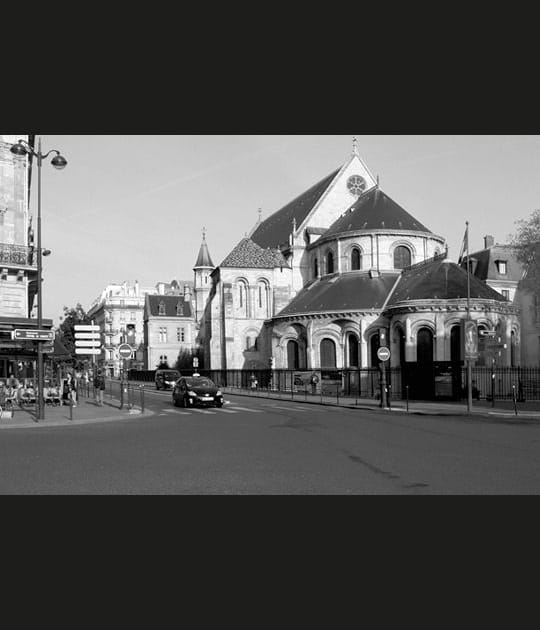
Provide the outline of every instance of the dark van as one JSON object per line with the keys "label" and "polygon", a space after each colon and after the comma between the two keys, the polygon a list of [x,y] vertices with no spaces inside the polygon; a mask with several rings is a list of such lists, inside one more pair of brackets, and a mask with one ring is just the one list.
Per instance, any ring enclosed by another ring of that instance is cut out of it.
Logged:
{"label": "dark van", "polygon": [[176,370],[166,369],[157,370],[155,374],[155,384],[157,390],[168,390],[173,388],[176,382],[181,376],[180,372]]}

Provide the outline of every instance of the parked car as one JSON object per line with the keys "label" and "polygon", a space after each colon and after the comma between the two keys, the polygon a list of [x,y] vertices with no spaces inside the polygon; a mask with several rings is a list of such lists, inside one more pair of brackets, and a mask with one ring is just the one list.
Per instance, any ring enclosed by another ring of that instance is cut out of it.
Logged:
{"label": "parked car", "polygon": [[163,389],[165,390],[172,389],[177,381],[181,376],[180,372],[176,370],[166,369],[157,370],[155,376],[155,384],[157,390]]}
{"label": "parked car", "polygon": [[223,394],[210,378],[199,376],[193,376],[191,377],[183,377],[178,380],[173,389],[172,396],[174,406],[193,407],[197,405],[223,407]]}

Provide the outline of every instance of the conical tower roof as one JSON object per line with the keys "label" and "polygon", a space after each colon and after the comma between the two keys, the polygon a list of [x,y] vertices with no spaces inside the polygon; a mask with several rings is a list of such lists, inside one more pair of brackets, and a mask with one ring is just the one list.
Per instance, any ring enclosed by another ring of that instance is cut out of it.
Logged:
{"label": "conical tower roof", "polygon": [[201,245],[196,263],[194,268],[209,268],[214,269],[214,265],[210,256],[208,248],[205,237],[205,233],[203,230],[203,240]]}

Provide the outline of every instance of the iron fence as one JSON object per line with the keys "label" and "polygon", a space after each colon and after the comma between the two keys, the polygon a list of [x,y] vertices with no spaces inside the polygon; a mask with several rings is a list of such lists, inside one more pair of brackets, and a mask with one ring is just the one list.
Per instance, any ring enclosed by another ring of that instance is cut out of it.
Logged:
{"label": "iron fence", "polygon": [[[209,377],[220,387],[251,390],[265,390],[285,393],[290,395],[303,394],[339,396],[353,398],[379,399],[381,394],[381,371],[377,368],[361,368],[357,369],[325,370],[317,369],[308,371],[276,369],[252,370],[197,370],[200,374]],[[481,400],[512,400],[514,390],[519,401],[540,400],[540,367],[491,368],[487,367],[472,367],[473,390]],[[421,390],[429,393],[423,399],[413,394],[419,391],[416,381],[420,376],[416,373],[398,368],[386,368],[385,376],[387,391],[390,400],[421,399],[431,400],[441,398],[457,400],[466,400],[467,370],[461,364],[443,384],[435,369],[422,372],[422,379],[431,380],[432,387]],[[141,371],[131,370],[128,378],[133,381],[153,382],[155,371]],[[312,375],[317,376],[317,384],[312,383]],[[185,376],[193,371],[182,371]]]}

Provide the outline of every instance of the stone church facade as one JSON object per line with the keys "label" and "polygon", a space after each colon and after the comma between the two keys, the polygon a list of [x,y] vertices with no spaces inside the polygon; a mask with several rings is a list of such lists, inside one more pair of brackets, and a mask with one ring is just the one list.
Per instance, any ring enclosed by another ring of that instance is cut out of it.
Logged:
{"label": "stone church facade", "polygon": [[479,330],[496,331],[506,345],[498,354],[498,365],[519,364],[520,325],[517,310],[507,298],[448,259],[446,241],[418,221],[383,191],[360,156],[355,143],[351,157],[345,164],[255,227],[218,266],[212,266],[205,239],[195,269],[197,344],[203,350],[205,369],[285,369],[304,370],[378,367],[377,349],[384,345],[391,350],[390,365],[394,367],[417,362],[458,361],[463,358],[463,321],[472,318]]}

